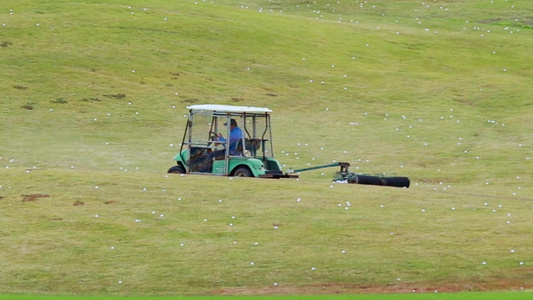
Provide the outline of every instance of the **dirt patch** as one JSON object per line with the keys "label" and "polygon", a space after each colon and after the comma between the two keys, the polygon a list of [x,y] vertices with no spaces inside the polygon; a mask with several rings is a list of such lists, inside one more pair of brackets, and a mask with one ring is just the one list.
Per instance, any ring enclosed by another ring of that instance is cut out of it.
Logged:
{"label": "dirt patch", "polygon": [[22,202],[36,202],[38,199],[43,198],[47,198],[51,196],[44,194],[26,194],[28,195],[23,194],[22,197]]}
{"label": "dirt patch", "polygon": [[112,200],[108,200],[103,203],[106,204],[106,205],[115,203],[118,201]]}
{"label": "dirt patch", "polygon": [[51,103],[60,104],[65,104],[69,102],[63,98],[59,97],[61,98],[57,98],[56,100],[52,100]]}
{"label": "dirt patch", "polygon": [[33,103],[30,103],[26,104],[20,107],[27,110],[33,110],[34,108]]}
{"label": "dirt patch", "polygon": [[96,102],[100,102],[102,101],[98,98],[94,98],[95,97],[91,98],[83,98],[81,101],[87,102],[92,101]]}
{"label": "dirt patch", "polygon": [[116,94],[104,94],[103,96],[108,98],[121,99],[126,97],[126,94],[123,94],[120,93]]}
{"label": "dirt patch", "polygon": [[269,287],[257,288],[248,288],[244,287],[223,289],[211,291],[209,294],[220,295],[313,295],[356,294],[392,294],[415,293],[443,293],[466,292],[510,291],[514,291],[529,290],[533,288],[533,284],[527,284],[506,280],[500,280],[492,282],[471,283],[465,282],[461,283],[437,284],[429,284],[405,283],[396,285],[374,286],[363,286],[355,284],[343,283],[325,283],[302,286],[295,286],[273,285]]}
{"label": "dirt patch", "polygon": [[84,202],[79,200],[75,201],[73,205],[76,206],[80,206],[84,205]]}

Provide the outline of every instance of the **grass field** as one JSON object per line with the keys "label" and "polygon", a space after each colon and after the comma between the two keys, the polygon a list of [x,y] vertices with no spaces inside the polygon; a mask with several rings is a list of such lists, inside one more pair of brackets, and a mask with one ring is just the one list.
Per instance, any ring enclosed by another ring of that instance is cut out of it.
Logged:
{"label": "grass field", "polygon": [[[517,297],[530,294],[533,284],[532,213],[533,195],[533,89],[533,9],[528,0],[420,1],[159,1],[6,1],[0,5],[0,245],[0,292],[9,295],[44,295],[174,296],[179,295],[293,295],[411,293],[514,291]],[[275,154],[287,170],[347,160],[353,172],[408,176],[412,187],[403,189],[331,183],[333,168],[302,173],[299,180],[269,180],[165,174],[181,144],[187,105],[208,103],[262,106],[272,108]]]}
{"label": "grass field", "polygon": [[[530,293],[502,292],[494,292],[492,293],[435,293],[413,294],[399,294],[385,295],[381,294],[349,295],[321,295],[301,296],[299,295],[253,296],[177,296],[173,297],[159,296],[150,297],[146,296],[142,297],[136,296],[126,297],[130,300],[146,300],[150,299],[165,300],[199,300],[230,299],[242,300],[251,299],[261,299],[290,300],[303,299],[312,300],[316,299],[325,300],[342,300],[346,299],[369,300],[383,299],[400,300],[475,300],[500,300],[509,299],[516,300],[529,299]],[[62,296],[61,299],[68,300],[109,300],[124,299],[124,297],[118,296]],[[10,296],[0,296],[1,300],[28,300],[33,299],[42,300],[57,299],[57,296],[38,296],[12,295]]]}

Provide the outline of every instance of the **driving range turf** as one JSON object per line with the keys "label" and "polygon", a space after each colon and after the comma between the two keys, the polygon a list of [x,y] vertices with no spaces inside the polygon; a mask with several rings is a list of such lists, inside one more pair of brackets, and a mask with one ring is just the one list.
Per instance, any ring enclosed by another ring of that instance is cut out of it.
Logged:
{"label": "driving range turf", "polygon": [[[443,294],[435,293],[431,294],[427,293],[423,294],[408,294],[378,295],[374,294],[356,295],[324,295],[302,296],[298,295],[242,296],[180,296],[170,297],[160,296],[146,297],[131,296],[126,298],[119,296],[63,296],[59,299],[66,300],[114,300],[118,299],[139,300],[157,299],[158,300],[202,300],[225,299],[245,300],[250,299],[264,299],[287,300],[298,300],[302,299],[309,300],[341,300],[346,299],[369,300],[385,299],[392,300],[488,300],[500,300],[511,299],[516,300],[529,299],[530,293],[494,292],[490,293],[447,293]],[[46,300],[57,299],[57,296],[24,296],[0,296],[1,300]]]}
{"label": "driving range turf", "polygon": [[[5,1],[0,7],[0,245],[0,299],[34,297],[95,298],[196,295],[222,298],[226,295],[287,295],[374,294],[359,297],[426,299],[457,299],[463,297],[522,298],[530,295],[533,284],[532,223],[533,92],[532,37],[533,10],[528,0],[422,1],[160,1]],[[272,111],[275,154],[286,170],[345,161],[351,163],[351,172],[405,176],[412,180],[409,189],[332,183],[335,168],[304,172],[297,181],[166,174],[183,136],[188,105],[209,103],[269,107]]]}

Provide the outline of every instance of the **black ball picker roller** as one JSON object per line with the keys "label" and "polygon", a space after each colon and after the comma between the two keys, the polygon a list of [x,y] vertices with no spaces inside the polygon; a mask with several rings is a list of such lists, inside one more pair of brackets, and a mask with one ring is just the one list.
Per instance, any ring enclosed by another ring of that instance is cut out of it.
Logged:
{"label": "black ball picker roller", "polygon": [[410,180],[406,177],[390,177],[371,175],[359,173],[354,173],[349,171],[350,163],[346,162],[336,162],[336,163],[300,169],[291,172],[296,173],[324,168],[340,166],[340,171],[336,172],[335,177],[333,181],[339,183],[362,184],[366,185],[389,186],[394,187],[409,188],[410,184]]}

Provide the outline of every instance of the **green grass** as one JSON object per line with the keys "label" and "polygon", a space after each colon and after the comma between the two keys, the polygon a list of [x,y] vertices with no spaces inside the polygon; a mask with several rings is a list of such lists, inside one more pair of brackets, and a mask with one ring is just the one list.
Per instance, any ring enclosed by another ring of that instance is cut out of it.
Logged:
{"label": "green grass", "polygon": [[[337,300],[346,299],[351,299],[370,300],[379,299],[418,300],[423,299],[456,300],[469,299],[467,300],[484,299],[494,300],[505,299],[511,299],[515,300],[528,299],[529,293],[524,293],[501,292],[499,293],[438,293],[414,294],[404,294],[380,295],[330,295],[308,296],[291,295],[279,296],[269,296],[268,299],[284,300],[305,299],[324,299],[328,300],[333,299]],[[250,299],[264,298],[266,297],[243,296],[186,296],[166,297],[162,296],[154,297],[146,297],[134,296],[127,299],[136,300],[145,300],[149,299],[168,300],[188,300],[239,299],[243,300]],[[40,299],[38,300],[57,299],[57,296],[40,296],[13,295],[9,296],[0,296],[0,299],[11,300]],[[123,299],[123,297],[115,296],[62,296],[61,299],[72,299],[81,300],[85,299],[98,300],[104,300]]]}
{"label": "green grass", "polygon": [[[526,299],[531,294],[525,293],[499,292],[501,293],[437,293],[415,294],[404,294],[380,295],[330,295],[308,296],[287,295],[283,296],[269,296],[268,299],[284,300],[305,299],[323,299],[328,300],[333,299],[337,300],[346,299],[372,300],[377,299],[418,300],[423,299],[456,300],[469,299],[467,300],[484,299],[494,300],[505,299],[510,299],[517,300]],[[243,296],[186,296],[166,297],[162,296],[156,297],[146,297],[134,296],[127,299],[136,300],[145,300],[149,299],[168,300],[189,300],[238,299],[242,300],[251,299],[264,298],[266,297]],[[38,300],[54,299],[58,296],[12,295],[10,296],[0,296],[0,299],[11,300],[40,299]],[[123,299],[123,297],[115,296],[62,296],[61,299],[72,299],[81,300],[85,299],[98,300],[106,300]]]}
{"label": "green grass", "polygon": [[[0,201],[3,210],[0,216],[0,292],[17,294],[116,295],[294,294],[487,291],[532,289],[531,249],[533,125],[531,9],[528,1],[434,1],[424,6],[418,1],[374,1],[362,5],[353,1],[173,1],[94,1],[8,1],[0,11]],[[408,176],[412,183],[410,190],[330,183],[335,169],[302,172],[300,180],[263,180],[192,176],[166,176],[182,138],[187,105],[208,103],[265,106],[273,109],[274,152],[285,168],[300,168],[348,160],[354,172]]]}

